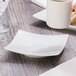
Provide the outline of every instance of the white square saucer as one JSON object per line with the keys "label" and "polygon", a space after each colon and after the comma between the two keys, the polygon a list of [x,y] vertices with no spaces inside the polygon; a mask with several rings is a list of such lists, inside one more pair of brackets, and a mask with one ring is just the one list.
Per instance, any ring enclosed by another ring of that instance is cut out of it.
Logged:
{"label": "white square saucer", "polygon": [[10,51],[13,52],[21,54],[32,57],[36,58],[40,58],[50,56],[56,56],[60,54],[63,50],[67,41],[68,37],[68,35],[63,34],[65,35],[43,35],[31,33],[20,30],[18,32],[10,44],[3,49],[5,49]]}
{"label": "white square saucer", "polygon": [[31,1],[39,6],[43,7],[44,8],[48,7],[47,6],[47,0],[31,0]]}
{"label": "white square saucer", "polygon": [[38,76],[76,76],[76,57],[72,59],[61,64],[52,69],[51,69],[48,71]]}

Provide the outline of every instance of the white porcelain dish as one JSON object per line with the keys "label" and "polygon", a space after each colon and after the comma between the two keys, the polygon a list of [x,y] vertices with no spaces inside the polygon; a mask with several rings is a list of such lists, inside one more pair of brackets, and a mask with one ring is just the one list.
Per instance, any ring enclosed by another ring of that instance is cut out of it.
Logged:
{"label": "white porcelain dish", "polygon": [[46,8],[47,4],[47,0],[31,0],[32,2],[44,8]]}
{"label": "white porcelain dish", "polygon": [[50,56],[55,56],[60,54],[63,50],[67,41],[68,35],[63,34],[65,35],[53,35],[55,36],[49,35],[41,35],[32,33],[26,32],[19,30],[18,32],[11,43],[7,46],[3,49],[5,49],[16,53],[23,54],[27,56],[34,57],[34,58],[38,58]]}
{"label": "white porcelain dish", "polygon": [[76,57],[72,59],[63,63],[56,67],[52,69],[51,69],[48,71],[38,76],[76,76]]}

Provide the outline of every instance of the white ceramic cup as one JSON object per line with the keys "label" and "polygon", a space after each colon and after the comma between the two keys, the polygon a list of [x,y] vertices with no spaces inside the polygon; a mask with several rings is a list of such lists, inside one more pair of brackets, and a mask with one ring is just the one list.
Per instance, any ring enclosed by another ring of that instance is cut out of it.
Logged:
{"label": "white ceramic cup", "polygon": [[46,8],[47,12],[47,25],[52,28],[59,29],[63,29],[69,27],[71,21],[72,7],[72,0],[47,0],[47,10]]}

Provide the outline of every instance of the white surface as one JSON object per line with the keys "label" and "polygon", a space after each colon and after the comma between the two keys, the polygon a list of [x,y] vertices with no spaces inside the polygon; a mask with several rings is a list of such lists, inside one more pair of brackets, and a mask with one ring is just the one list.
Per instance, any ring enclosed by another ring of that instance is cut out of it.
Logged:
{"label": "white surface", "polygon": [[72,59],[54,68],[38,76],[76,76],[76,57]]}
{"label": "white surface", "polygon": [[[46,22],[46,10],[43,10],[33,15],[33,17]],[[76,31],[76,26],[69,25],[69,27],[65,29],[68,29],[72,30]]]}
{"label": "white surface", "polygon": [[[47,6],[47,0],[31,0],[32,2],[44,8],[48,7]],[[76,0],[73,0],[73,6],[76,2]]]}
{"label": "white surface", "polygon": [[73,0],[73,6],[76,2],[76,0]]}
{"label": "white surface", "polygon": [[53,35],[55,36],[49,35],[41,35],[32,33],[26,32],[19,30],[18,32],[11,43],[7,46],[4,48],[7,50],[18,53],[23,54],[28,56],[37,57],[41,57],[52,56],[59,55],[63,50],[65,46],[68,36],[69,35]]}
{"label": "white surface", "polygon": [[33,17],[46,22],[46,10],[43,10],[39,12],[34,14]]}
{"label": "white surface", "polygon": [[44,8],[48,7],[47,6],[47,0],[31,0],[32,2]]}
{"label": "white surface", "polygon": [[52,28],[58,29],[62,29],[67,28],[70,24],[71,20],[72,8],[72,0],[67,1],[69,0],[62,0],[65,2],[57,2],[56,0],[52,1],[54,0],[47,0],[47,7],[46,11],[47,9],[46,17],[47,15],[46,19],[47,17],[46,21],[47,25]]}

